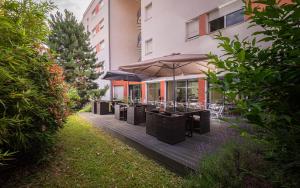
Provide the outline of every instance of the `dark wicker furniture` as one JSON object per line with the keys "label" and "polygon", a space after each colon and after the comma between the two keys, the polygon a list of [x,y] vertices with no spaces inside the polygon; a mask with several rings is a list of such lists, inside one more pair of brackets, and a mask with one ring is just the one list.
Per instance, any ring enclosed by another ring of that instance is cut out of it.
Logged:
{"label": "dark wicker furniture", "polygon": [[128,106],[127,113],[127,123],[131,124],[136,125],[143,123],[145,123],[146,119],[145,118],[146,114],[145,113],[145,107],[143,106],[130,106],[129,108]]}
{"label": "dark wicker furniture", "polygon": [[115,118],[119,120],[123,120],[126,121],[127,119],[127,106],[125,105],[120,104],[116,104],[114,107],[114,113],[115,111],[114,115],[115,113]]}
{"label": "dark wicker furniture", "polygon": [[200,111],[198,115],[201,117],[197,118],[194,118],[193,127],[194,131],[199,133],[202,134],[209,132],[210,132],[210,111],[204,110],[202,111]]}
{"label": "dark wicker furniture", "polygon": [[157,125],[159,121],[159,117],[156,116],[159,112],[155,110],[151,111],[146,111],[146,133],[152,136],[156,137],[157,135]]}
{"label": "dark wicker furniture", "polygon": [[111,114],[110,108],[109,104],[110,106],[109,102],[105,101],[98,101],[97,104],[97,114],[102,115],[104,115]]}
{"label": "dark wicker furniture", "polygon": [[161,141],[165,142],[169,144],[175,144],[181,142],[185,140],[185,136],[186,126],[185,128],[186,122],[186,118],[184,115],[170,114],[158,114],[159,118],[159,124],[158,124],[156,129],[157,133],[157,139]]}

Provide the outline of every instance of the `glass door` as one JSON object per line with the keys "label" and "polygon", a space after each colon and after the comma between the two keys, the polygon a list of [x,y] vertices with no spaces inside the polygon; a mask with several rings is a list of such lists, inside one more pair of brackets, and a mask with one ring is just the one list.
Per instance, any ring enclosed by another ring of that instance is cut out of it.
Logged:
{"label": "glass door", "polygon": [[129,100],[133,103],[139,103],[141,100],[141,85],[139,84],[135,84],[137,85],[129,85]]}

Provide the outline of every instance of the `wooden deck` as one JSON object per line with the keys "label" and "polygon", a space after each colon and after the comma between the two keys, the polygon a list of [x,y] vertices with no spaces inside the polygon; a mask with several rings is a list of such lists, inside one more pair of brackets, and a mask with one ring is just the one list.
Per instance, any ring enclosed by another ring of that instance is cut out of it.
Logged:
{"label": "wooden deck", "polygon": [[80,113],[80,116],[91,122],[94,126],[100,128],[127,143],[149,157],[164,165],[174,172],[181,174],[185,174],[190,171],[197,170],[201,159],[205,155],[216,150],[219,146],[237,135],[226,123],[219,120],[211,120],[211,129],[210,133],[200,135],[194,132],[193,137],[186,137],[186,141],[173,145],[169,145],[158,140],[154,137],[146,134],[145,126],[141,126],[131,125],[123,121],[116,120],[113,115],[105,115],[101,116],[90,113]]}

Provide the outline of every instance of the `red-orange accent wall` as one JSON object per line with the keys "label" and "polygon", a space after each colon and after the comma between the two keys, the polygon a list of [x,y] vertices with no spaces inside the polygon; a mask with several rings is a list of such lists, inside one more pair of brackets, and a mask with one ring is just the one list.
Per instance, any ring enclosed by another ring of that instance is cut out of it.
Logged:
{"label": "red-orange accent wall", "polygon": [[[128,96],[128,85],[141,84],[143,83],[139,82],[129,82],[121,80],[115,80],[117,81],[112,81],[112,85],[113,87],[116,86],[123,86],[124,88],[124,98],[127,98]],[[145,87],[143,90],[143,84],[142,86],[142,99],[143,97],[143,91],[144,93],[144,98],[145,96]]]}
{"label": "red-orange accent wall", "polygon": [[160,100],[163,101],[164,101],[165,95],[165,81],[160,81]]}
{"label": "red-orange accent wall", "polygon": [[207,34],[207,14],[203,14],[199,16],[199,35],[202,36]]}
{"label": "red-orange accent wall", "polygon": [[198,82],[198,100],[201,105],[205,105],[206,97],[205,93],[206,87],[206,81],[203,79],[199,79]]}
{"label": "red-orange accent wall", "polygon": [[141,99],[142,103],[147,102],[145,101],[146,97],[146,83],[142,83],[141,90],[142,90],[141,93]]}

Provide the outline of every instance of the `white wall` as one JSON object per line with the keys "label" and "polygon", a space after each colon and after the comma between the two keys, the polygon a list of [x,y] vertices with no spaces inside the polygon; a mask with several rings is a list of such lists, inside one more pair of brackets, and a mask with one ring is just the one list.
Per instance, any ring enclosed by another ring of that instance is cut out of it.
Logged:
{"label": "white wall", "polygon": [[[211,11],[215,9],[219,6],[232,0],[189,0],[185,1],[181,0],[142,0],[141,6],[142,14],[142,59],[145,60],[175,53],[188,53],[207,54],[211,52],[219,55],[223,53],[217,48],[218,42],[213,39],[216,32],[192,40],[186,41],[186,22],[203,14]],[[231,37],[237,34],[242,38],[247,37],[252,31],[256,30],[255,28],[251,29],[247,29],[249,22],[243,22],[245,23],[234,25],[220,31],[226,36],[230,36]],[[153,53],[149,55],[145,55],[145,41],[151,38],[153,39]],[[152,19],[145,21],[145,7],[152,1]],[[238,10],[237,6],[243,7],[242,0],[239,0],[225,8],[232,6],[231,8]]]}
{"label": "white wall", "polygon": [[[90,38],[91,44],[91,46],[95,46],[103,40],[105,41],[105,48],[99,54],[98,52],[96,56],[98,59],[97,63],[98,62],[100,62],[104,61],[104,72],[110,70],[109,53],[109,21],[108,17],[109,13],[109,5],[108,7],[109,0],[104,0],[104,5],[97,15],[93,17],[92,15],[92,11],[93,11],[96,5],[101,0],[93,0],[89,6],[83,17],[82,23],[86,26],[89,25],[89,31],[92,32],[92,29],[104,18],[104,28],[98,33],[94,36],[91,32]],[[107,85],[111,86],[110,85],[110,81],[100,79],[102,78],[105,73],[96,81],[98,84],[99,88],[103,88]],[[102,99],[105,100],[109,100],[111,95],[111,89],[109,89],[106,94]],[[88,22],[87,18],[89,18]]]}
{"label": "white wall", "polygon": [[111,63],[111,70],[117,70],[119,66],[124,65],[130,64],[138,61],[139,55],[137,48],[137,40],[139,31],[137,25],[137,13],[140,7],[140,2],[133,0],[111,0],[111,9],[110,14],[111,18],[110,27],[111,28],[110,33]]}

